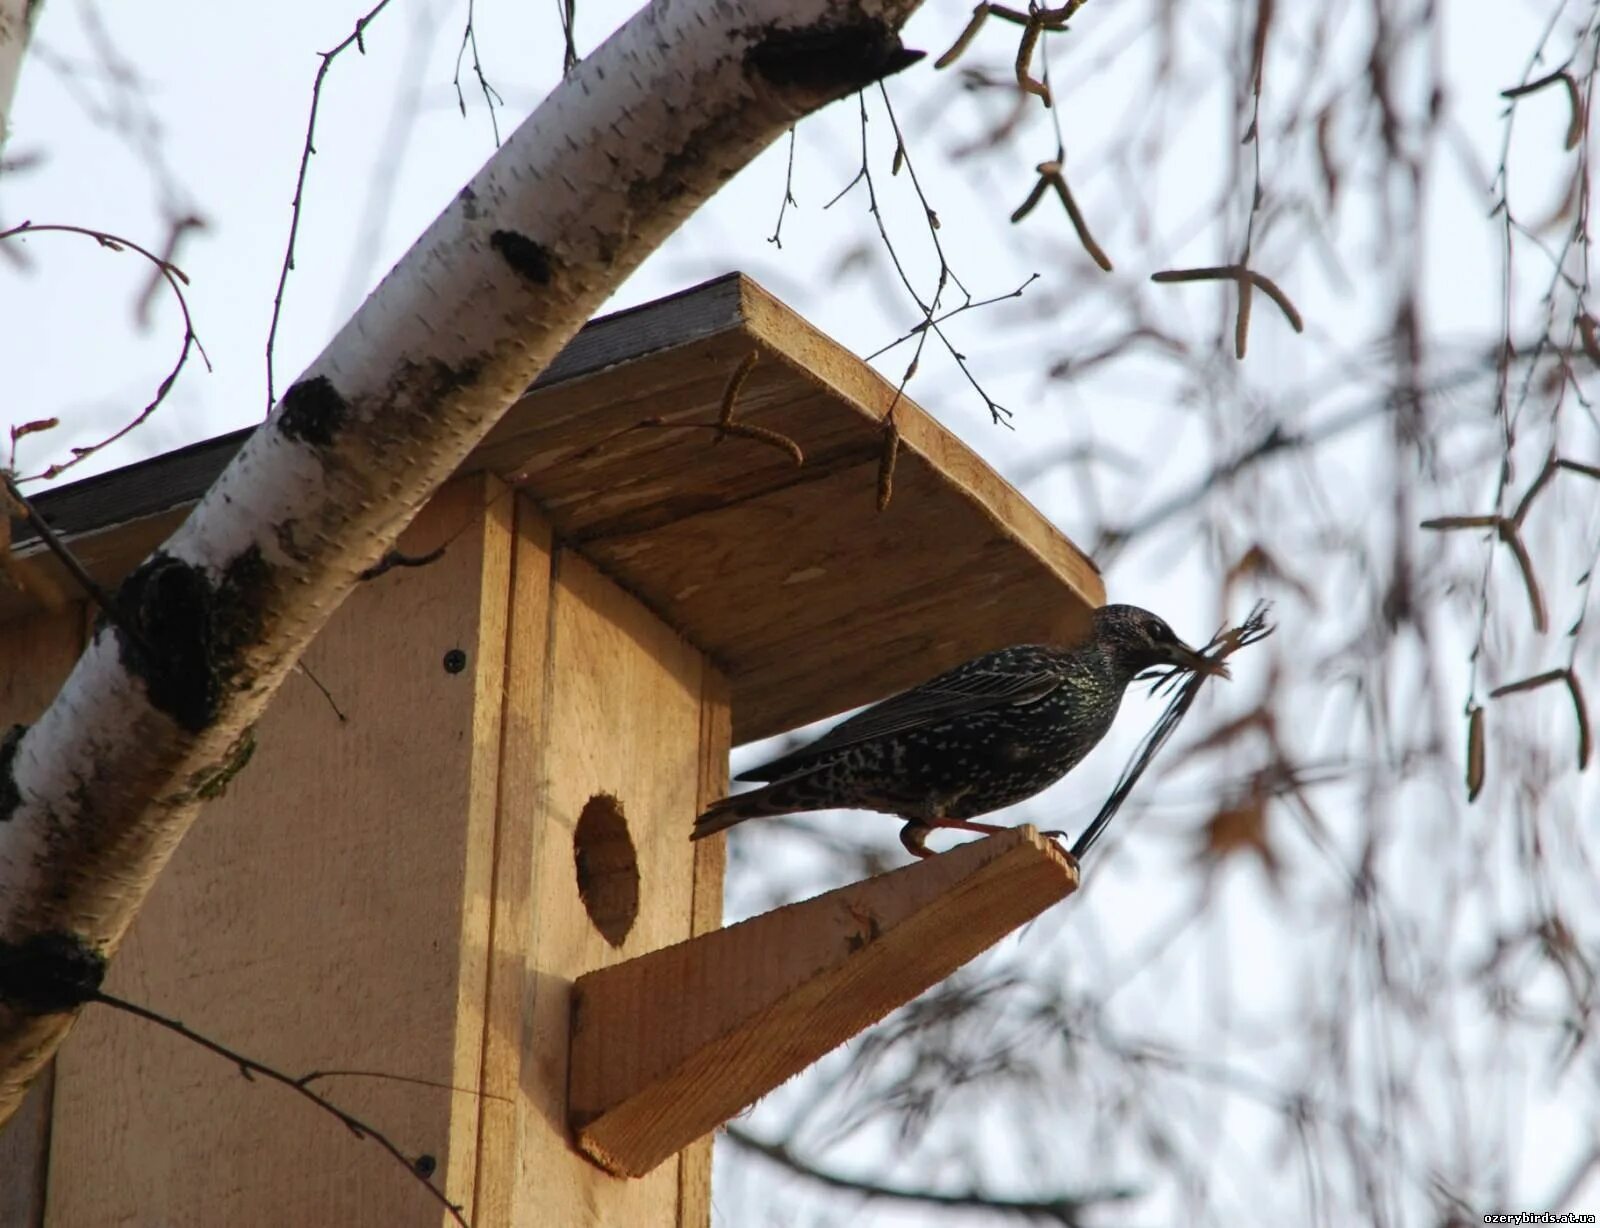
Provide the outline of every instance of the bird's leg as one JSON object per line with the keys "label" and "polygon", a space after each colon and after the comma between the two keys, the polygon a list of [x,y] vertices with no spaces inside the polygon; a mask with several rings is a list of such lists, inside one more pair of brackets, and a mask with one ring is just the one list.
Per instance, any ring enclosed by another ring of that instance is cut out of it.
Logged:
{"label": "bird's leg", "polygon": [[934,827],[963,830],[988,835],[996,834],[1010,829],[1001,825],[946,818],[938,818],[927,821]]}
{"label": "bird's leg", "polygon": [[901,828],[900,839],[904,847],[913,855],[919,858],[927,858],[934,855],[933,851],[928,849],[925,842],[932,829],[928,823],[908,819]]}

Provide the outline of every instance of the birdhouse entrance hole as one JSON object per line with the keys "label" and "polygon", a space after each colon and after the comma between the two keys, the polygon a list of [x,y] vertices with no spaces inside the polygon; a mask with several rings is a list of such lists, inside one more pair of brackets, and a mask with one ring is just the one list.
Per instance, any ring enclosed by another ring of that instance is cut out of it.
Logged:
{"label": "birdhouse entrance hole", "polygon": [[638,916],[640,879],[637,856],[620,803],[614,796],[602,793],[591,797],[582,809],[573,836],[578,893],[593,924],[611,945],[620,948]]}

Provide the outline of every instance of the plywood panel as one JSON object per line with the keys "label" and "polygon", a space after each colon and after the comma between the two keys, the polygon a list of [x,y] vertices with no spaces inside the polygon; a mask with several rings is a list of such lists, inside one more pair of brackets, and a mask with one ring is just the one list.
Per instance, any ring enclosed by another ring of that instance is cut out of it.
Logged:
{"label": "plywood panel", "polygon": [[[321,1088],[415,1153],[432,1154],[454,1198],[471,1200],[489,934],[494,819],[509,575],[509,502],[475,478],[446,488],[403,539],[409,551],[451,542],[444,558],[424,569],[394,571],[359,588],[313,645],[305,658],[350,719],[341,725],[313,684],[292,677],[258,727],[256,757],[202,816],[160,880],[113,968],[107,986],[289,1071],[358,1070],[433,1080],[440,1088],[367,1077],[329,1079]],[[416,1225],[441,1223],[441,1209],[384,1154],[282,1089],[243,1080],[224,1061],[135,1020],[91,1009],[61,1052],[58,1070],[48,1222],[64,1228],[104,1225]],[[443,662],[451,649],[465,653],[465,668],[450,673]]]}
{"label": "plywood panel", "polygon": [[[518,1172],[511,1222],[580,1228],[587,1225],[671,1225],[678,1215],[679,1166],[668,1164],[641,1181],[625,1181],[605,1175],[571,1149],[566,1123],[566,1071],[571,983],[579,974],[688,937],[695,917],[695,851],[687,837],[702,790],[701,738],[705,672],[698,652],[579,556],[562,550],[556,556],[545,706],[546,730],[543,763],[523,762],[524,780],[503,779],[503,797],[517,796],[537,813],[532,881],[532,925],[524,991]],[[587,917],[577,886],[572,835],[580,813],[589,799],[602,792],[618,799],[637,853],[640,879],[638,916],[620,948],[611,946]]]}
{"label": "plywood panel", "polygon": [[[13,724],[31,722],[49,705],[82,648],[85,611],[82,605],[73,603],[54,613],[39,613],[0,627],[0,734]],[[42,1220],[49,1145],[53,1082],[53,1067],[33,1086],[18,1112],[0,1130],[0,1228],[31,1228]]]}

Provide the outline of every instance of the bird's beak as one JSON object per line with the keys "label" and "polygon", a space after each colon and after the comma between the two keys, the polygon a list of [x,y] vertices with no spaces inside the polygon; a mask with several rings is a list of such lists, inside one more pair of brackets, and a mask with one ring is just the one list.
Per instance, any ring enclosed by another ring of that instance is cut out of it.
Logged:
{"label": "bird's beak", "polygon": [[1201,653],[1180,642],[1172,643],[1167,649],[1169,662],[1181,668],[1203,674],[1214,674],[1225,678],[1229,676],[1226,666],[1218,662],[1214,662]]}

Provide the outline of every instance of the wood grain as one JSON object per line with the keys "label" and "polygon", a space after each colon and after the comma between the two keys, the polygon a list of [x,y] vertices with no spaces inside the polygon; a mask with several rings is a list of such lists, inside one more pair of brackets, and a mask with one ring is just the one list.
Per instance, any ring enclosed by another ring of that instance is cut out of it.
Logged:
{"label": "wood grain", "polygon": [[[311,646],[306,660],[351,719],[343,725],[309,680],[292,677],[258,727],[255,758],[200,818],[152,893],[110,973],[108,987],[288,1071],[355,1070],[433,1080],[440,1088],[367,1077],[329,1078],[320,1089],[383,1130],[411,1154],[430,1153],[452,1197],[471,1202],[488,961],[492,855],[509,573],[509,503],[479,478],[443,490],[406,534],[403,548],[420,553],[448,540],[445,556],[425,569],[394,571],[360,587]],[[138,1020],[91,1008],[58,1058],[48,1221],[50,1225],[438,1225],[440,1208],[385,1155],[279,1087],[244,1081],[226,1062]],[[466,653],[466,669],[449,673],[443,659],[452,648]]]}
{"label": "wood grain", "polygon": [[[85,606],[75,602],[53,613],[38,613],[0,627],[0,734],[13,724],[32,722],[54,697],[80,652],[84,641]],[[43,1222],[49,1153],[53,1095],[53,1067],[34,1084],[18,1112],[0,1130],[0,1228],[31,1228]]]}
{"label": "wood grain", "polygon": [[[580,974],[688,937],[696,910],[695,850],[687,837],[699,801],[709,756],[726,754],[727,744],[702,750],[705,673],[700,653],[576,553],[556,550],[544,708],[544,754],[504,763],[501,794],[532,809],[531,923],[518,1039],[521,1057],[516,1180],[508,1223],[570,1226],[672,1224],[679,1213],[678,1167],[669,1165],[642,1182],[623,1182],[600,1171],[574,1150],[567,1129],[566,1092],[572,981]],[[591,922],[578,895],[573,830],[586,801],[600,792],[617,798],[639,860],[639,913],[621,948],[612,947]]]}
{"label": "wood grain", "polygon": [[[978,456],[908,399],[894,407],[901,442],[893,502],[882,515],[875,507],[883,419],[895,401],[893,385],[746,278],[732,276],[591,324],[477,448],[461,470],[495,472],[534,499],[559,536],[702,649],[730,678],[736,740],[750,740],[828,716],[919,682],[931,674],[1001,644],[1069,639],[1080,633],[1105,592],[1091,562]],[[171,482],[197,493],[209,465],[219,468],[236,445],[220,440],[49,495],[43,503],[73,529],[99,578],[114,581],[155,545],[176,512]],[[796,441],[807,459],[798,469],[787,453],[744,437],[717,438],[711,430],[728,377],[752,351],[760,356],[736,404],[738,418]],[[95,527],[97,517],[144,516],[121,527]],[[23,601],[0,594],[0,622]]]}
{"label": "wood grain", "polygon": [[[703,810],[713,801],[727,794],[729,782],[729,762],[725,748],[731,743],[731,692],[725,679],[708,665],[702,678],[700,779],[697,797],[697,811]],[[721,834],[695,842],[691,937],[709,933],[722,927],[726,857],[726,836]],[[685,1146],[678,1156],[679,1199],[677,1228],[709,1228],[711,1213],[713,1138],[709,1134]]]}
{"label": "wood grain", "polygon": [[690,1141],[704,1135],[828,1052],[925,990],[1077,888],[1077,872],[1065,853],[1031,827],[1019,827],[947,853],[587,975],[577,983],[569,1109],[580,1147],[609,1171],[635,1176],[651,1172]]}
{"label": "wood grain", "polygon": [[475,1222],[484,1226],[512,1224],[517,1191],[517,1154],[524,1051],[530,1040],[523,1026],[533,987],[533,892],[545,843],[538,838],[547,740],[552,547],[549,525],[525,497],[516,497],[512,581],[512,603],[507,651],[500,769],[497,775],[499,802],[493,846],[494,877],[488,986],[482,1045],[482,1099],[478,1101],[478,1168],[474,1200]]}

